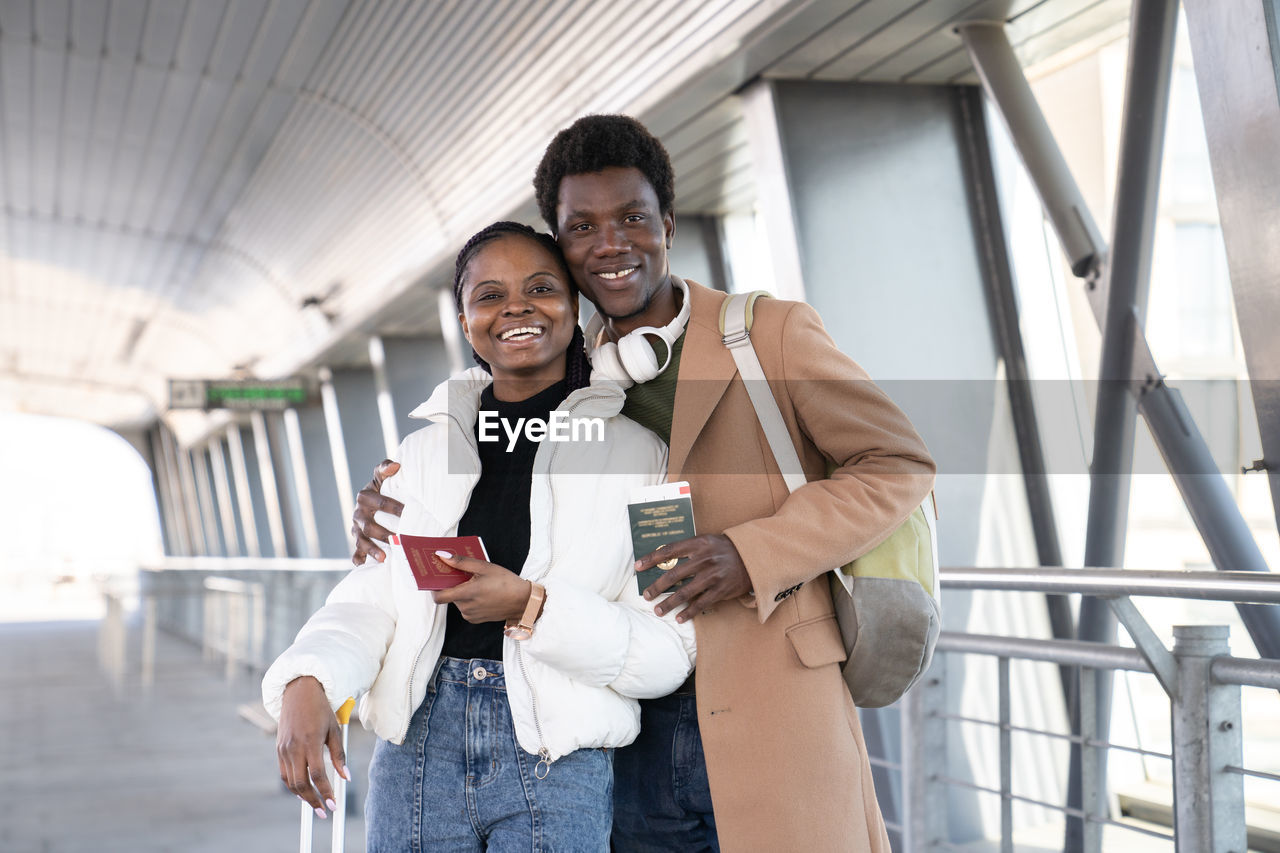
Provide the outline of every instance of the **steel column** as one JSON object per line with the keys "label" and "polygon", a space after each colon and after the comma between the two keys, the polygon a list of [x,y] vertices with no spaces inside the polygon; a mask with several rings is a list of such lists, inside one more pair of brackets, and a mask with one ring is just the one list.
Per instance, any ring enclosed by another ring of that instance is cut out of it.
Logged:
{"label": "steel column", "polygon": [[[1216,568],[1222,570],[1270,573],[1266,561],[1242,516],[1226,481],[1214,464],[1179,393],[1161,382],[1158,388],[1140,397],[1139,407],[1150,427],[1157,446],[1168,465],[1194,523],[1203,539]],[[1280,608],[1238,603],[1236,608],[1259,654],[1264,657],[1280,659]]]}
{"label": "steel column", "polygon": [[[1280,7],[1275,0],[1243,3],[1230,3],[1189,0],[1184,4],[1199,93],[1240,338],[1251,382],[1250,386],[1260,434],[1264,468],[1258,475],[1268,477],[1275,520],[1280,524],[1280,380],[1280,347],[1276,346],[1276,330],[1280,323],[1280,303],[1276,287],[1276,270],[1280,268],[1280,207],[1280,170],[1275,169],[1275,152],[1280,149],[1280,35],[1276,20]],[[1280,657],[1280,636],[1273,634],[1271,657]]]}
{"label": "steel column", "polygon": [[1178,666],[1178,688],[1171,696],[1173,757],[1174,823],[1177,852],[1225,853],[1247,849],[1247,837],[1242,776],[1224,768],[1243,764],[1240,686],[1214,683],[1211,674],[1213,658],[1229,654],[1227,626],[1174,626],[1174,653]]}
{"label": "steel column", "polygon": [[[1140,329],[1132,329],[1132,370],[1128,377],[1131,392],[1139,396],[1138,405],[1218,570],[1267,570],[1266,563],[1178,392],[1164,383]],[[999,23],[963,24],[960,29],[986,91],[1002,115],[1046,209],[1059,212],[1052,219],[1074,267],[1088,254],[1089,242],[1080,235],[1097,232],[1061,155]],[[1242,604],[1238,609],[1255,645],[1266,655],[1280,658],[1280,615]],[[1096,321],[1105,324],[1105,288],[1097,263],[1080,274],[1088,276],[1087,291]],[[1241,232],[1271,210],[1268,199],[1259,208],[1243,211]],[[1207,49],[1195,26],[1191,26],[1193,44],[1202,56]],[[1211,145],[1219,128],[1229,122],[1206,121]],[[1201,3],[1192,3],[1189,11],[1220,27],[1220,23],[1201,12]],[[1280,492],[1280,465],[1272,472],[1273,498]],[[1215,154],[1215,182],[1226,171]],[[1070,219],[1078,213],[1086,228],[1072,228]],[[1232,57],[1252,57],[1254,51],[1229,50]],[[1242,333],[1252,320],[1247,312],[1240,312]],[[1220,141],[1224,147],[1235,146],[1240,133]],[[1239,71],[1240,79],[1258,80],[1257,73]],[[1254,383],[1255,395],[1273,383]],[[1219,16],[1231,16],[1228,7],[1215,8]],[[1237,270],[1233,269],[1233,288],[1239,293]],[[1231,39],[1220,39],[1213,45],[1236,43]],[[1209,106],[1214,100],[1202,95],[1202,102]],[[1236,91],[1224,82],[1218,89]],[[1250,268],[1267,269],[1260,261]],[[1241,177],[1234,172],[1226,177],[1235,180]],[[1269,278],[1259,286],[1270,289]]]}
{"label": "steel column", "polygon": [[[1030,376],[1018,318],[1019,314],[997,189],[981,93],[968,86],[957,94],[966,145],[970,191],[987,283],[987,297],[992,326],[1003,362],[1024,485],[1040,566],[1057,566],[1063,563],[1037,418],[1030,388]],[[1075,637],[1074,619],[1067,596],[1048,594],[1045,598],[1052,634],[1057,640]],[[1069,667],[1059,668],[1064,700],[1069,701],[1071,677]]]}
{"label": "steel column", "polygon": [[1067,254],[1075,275],[1085,277],[1099,272],[1107,248],[1045,119],[1004,31],[1003,22],[963,22],[958,28],[985,90],[997,105]]}
{"label": "steel column", "polygon": [[[1177,14],[1177,0],[1135,0],[1131,17],[1128,64],[1114,206],[1113,227],[1097,397],[1085,555],[1087,566],[1119,566],[1123,557],[1137,407],[1129,385],[1134,372],[1134,344],[1142,335],[1148,292]],[[1078,745],[1072,747],[1068,787],[1068,806],[1083,807],[1086,813],[1106,814],[1105,753],[1098,753],[1099,776],[1096,791],[1090,793]],[[1086,598],[1081,604],[1078,626],[1080,640],[1110,642],[1115,639],[1116,617],[1110,603]],[[1113,680],[1109,674],[1097,684],[1096,728],[1100,740],[1108,738]],[[1068,851],[1080,848],[1083,833],[1093,831],[1069,817],[1065,845]],[[1077,714],[1085,715],[1083,690]]]}

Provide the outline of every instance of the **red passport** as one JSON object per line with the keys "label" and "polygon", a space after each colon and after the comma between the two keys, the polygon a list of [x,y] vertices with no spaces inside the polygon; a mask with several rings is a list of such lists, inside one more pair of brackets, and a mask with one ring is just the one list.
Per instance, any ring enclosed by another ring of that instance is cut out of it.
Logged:
{"label": "red passport", "polygon": [[408,535],[393,535],[392,542],[402,548],[420,590],[439,590],[453,587],[470,579],[472,574],[447,566],[434,552],[441,549],[457,555],[488,561],[488,555],[479,536],[432,537]]}

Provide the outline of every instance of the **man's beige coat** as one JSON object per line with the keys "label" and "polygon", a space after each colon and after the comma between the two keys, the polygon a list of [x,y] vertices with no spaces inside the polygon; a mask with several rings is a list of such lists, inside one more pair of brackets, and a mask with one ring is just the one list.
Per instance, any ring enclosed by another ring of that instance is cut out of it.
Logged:
{"label": "man's beige coat", "polygon": [[811,483],[789,495],[719,329],[719,311],[725,295],[690,282],[692,311],[683,346],[670,443],[669,479],[690,481],[698,533],[727,533],[741,554],[753,582],[754,600],[723,602],[696,617],[698,714],[720,841],[724,851],[889,851],[858,717],[838,669],[844,654],[824,573],[878,545],[922,501],[933,485],[934,463],[906,417],[829,338],[815,312],[803,303],[766,299],[756,302],[752,340]]}

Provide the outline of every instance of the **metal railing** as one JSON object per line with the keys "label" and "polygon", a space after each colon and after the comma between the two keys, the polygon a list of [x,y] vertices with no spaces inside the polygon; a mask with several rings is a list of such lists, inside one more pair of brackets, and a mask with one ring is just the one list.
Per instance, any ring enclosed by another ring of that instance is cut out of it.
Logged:
{"label": "metal railing", "polygon": [[202,651],[206,662],[220,653],[225,659],[225,680],[233,680],[240,666],[246,665],[253,669],[265,669],[264,650],[265,624],[265,584],[218,576],[204,578]]}
{"label": "metal railing", "polygon": [[[157,633],[161,628],[201,646],[204,661],[221,663],[228,682],[244,671],[259,672],[290,643],[295,633],[323,601],[328,592],[352,566],[345,560],[248,558],[168,558],[158,564],[143,566],[137,584],[116,582],[103,587],[104,615],[99,628],[98,655],[103,669],[118,692],[123,692],[126,681],[136,672],[140,688],[149,689],[155,682]],[[140,636],[130,641],[130,613],[135,600],[141,617]]]}
{"label": "metal railing", "polygon": [[[1280,689],[1280,660],[1230,658],[1225,625],[1175,626],[1173,649],[1166,649],[1127,597],[1132,595],[1271,604],[1280,603],[1280,577],[1244,572],[1165,572],[1040,568],[1030,569],[944,569],[941,583],[948,589],[1088,594],[1107,599],[1134,639],[1137,649],[1089,642],[943,632],[934,666],[903,700],[904,850],[952,849],[947,830],[946,787],[966,789],[1000,797],[1000,851],[1013,853],[1013,803],[1028,803],[1083,820],[1085,853],[1101,850],[1102,827],[1112,825],[1173,841],[1179,851],[1245,851],[1247,839],[1243,780],[1246,775],[1280,782],[1280,777],[1244,767],[1241,710],[1241,685]],[[1080,744],[1085,793],[1105,787],[1105,750],[1120,750],[1173,761],[1173,834],[1113,819],[1086,805],[1100,800],[1086,795],[1083,810],[1014,793],[1012,736],[1016,732]],[[1172,751],[1165,753],[1116,744],[1099,737],[1094,701],[1100,677],[1117,670],[1153,673],[1171,702]],[[1041,661],[1080,668],[1081,723],[1079,736],[1012,724],[1010,660]],[[994,656],[997,663],[997,719],[981,719],[955,713],[947,706],[944,657],[948,655]],[[948,776],[946,738],[949,723],[995,728],[998,733],[999,788]]]}

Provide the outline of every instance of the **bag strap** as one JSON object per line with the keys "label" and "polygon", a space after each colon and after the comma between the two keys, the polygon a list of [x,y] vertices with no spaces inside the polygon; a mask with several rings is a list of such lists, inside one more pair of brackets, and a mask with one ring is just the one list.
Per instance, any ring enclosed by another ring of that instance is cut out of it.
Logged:
{"label": "bag strap", "polygon": [[777,403],[768,384],[762,367],[750,339],[750,330],[753,320],[753,309],[756,299],[770,296],[766,291],[756,291],[751,293],[735,294],[726,299],[722,305],[720,315],[720,328],[722,340],[734,359],[776,462],[780,468],[789,491],[794,491],[807,482],[801,464]]}

